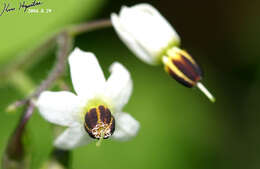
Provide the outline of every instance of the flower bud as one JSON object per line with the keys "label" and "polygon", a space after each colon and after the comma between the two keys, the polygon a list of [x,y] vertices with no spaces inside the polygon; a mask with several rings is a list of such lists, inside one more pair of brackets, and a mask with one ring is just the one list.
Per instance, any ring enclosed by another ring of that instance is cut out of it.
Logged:
{"label": "flower bud", "polygon": [[99,139],[102,137],[105,139],[109,138],[114,132],[115,128],[115,122],[114,118],[111,114],[110,110],[102,105],[101,105],[97,108],[93,108],[88,111],[85,116],[85,125],[84,123],[85,129],[91,137],[95,139]]}
{"label": "flower bud", "polygon": [[202,72],[200,68],[193,58],[185,51],[180,49],[176,47],[172,48],[173,49],[168,50],[166,54],[168,55],[168,57],[164,57],[163,60],[165,67],[166,72],[167,72],[176,80],[182,84],[187,87],[191,87],[195,86],[198,81],[201,80],[202,76]]}

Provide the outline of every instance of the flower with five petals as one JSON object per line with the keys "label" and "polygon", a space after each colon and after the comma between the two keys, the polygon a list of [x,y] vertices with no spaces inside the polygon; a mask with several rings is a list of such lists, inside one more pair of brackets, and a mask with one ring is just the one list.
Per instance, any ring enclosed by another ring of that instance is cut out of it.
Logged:
{"label": "flower with five petals", "polygon": [[74,93],[66,91],[55,92],[47,91],[43,92],[38,99],[36,104],[42,117],[48,121],[55,124],[68,127],[60,136],[58,136],[54,143],[55,146],[61,149],[71,149],[89,143],[95,139],[103,139],[111,138],[119,140],[127,140],[135,136],[139,129],[139,123],[130,114],[122,112],[122,108],[128,101],[132,91],[132,81],[129,72],[121,64],[116,62],[111,65],[110,69],[111,73],[110,77],[106,80],[98,62],[94,54],[89,52],[84,52],[77,48],[69,55],[69,62],[72,82],[76,95]]}

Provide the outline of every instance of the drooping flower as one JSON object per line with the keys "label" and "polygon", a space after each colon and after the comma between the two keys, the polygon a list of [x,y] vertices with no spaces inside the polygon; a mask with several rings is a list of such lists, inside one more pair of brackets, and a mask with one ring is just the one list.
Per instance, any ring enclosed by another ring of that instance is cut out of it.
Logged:
{"label": "drooping flower", "polygon": [[95,139],[102,139],[113,138],[119,140],[127,140],[135,136],[139,129],[139,124],[130,114],[122,112],[123,106],[127,103],[132,92],[132,81],[129,72],[121,64],[116,62],[111,65],[110,69],[111,73],[110,77],[106,80],[97,60],[94,54],[88,52],[84,52],[77,48],[69,55],[69,62],[72,81],[76,95],[67,91],[56,92],[46,91],[41,94],[37,102],[37,106],[42,117],[48,121],[55,124],[68,127],[55,141],[54,145],[61,149],[70,149],[89,143]]}
{"label": "drooping flower", "polygon": [[192,87],[197,86],[212,101],[216,100],[214,98],[204,86],[199,82],[202,78],[202,74],[200,69],[198,65],[192,57],[185,51],[179,48],[180,42],[180,38],[173,27],[170,24],[155,8],[148,4],[139,4],[132,7],[122,7],[118,15],[114,13],[111,14],[111,19],[113,26],[120,38],[133,53],[143,61],[149,64],[153,65],[157,65],[163,63],[165,67],[166,72],[168,73],[176,80],[187,87]]}

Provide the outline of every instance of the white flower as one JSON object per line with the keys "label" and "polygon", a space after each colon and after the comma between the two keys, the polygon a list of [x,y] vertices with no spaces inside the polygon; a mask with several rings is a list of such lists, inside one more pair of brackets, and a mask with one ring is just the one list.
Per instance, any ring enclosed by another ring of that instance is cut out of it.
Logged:
{"label": "white flower", "polygon": [[[188,87],[192,87],[197,86],[213,103],[215,100],[214,96],[198,81],[201,80],[201,72],[199,67],[193,58],[185,51],[177,47],[180,45],[180,38],[174,29],[169,23],[155,8],[148,4],[139,4],[132,7],[122,7],[118,15],[114,13],[111,14],[111,20],[113,26],[120,38],[135,55],[145,62],[152,65],[163,63],[166,71],[175,79],[182,84]],[[186,55],[181,55],[184,53]]]}
{"label": "white flower", "polygon": [[111,16],[111,20],[114,28],[121,39],[128,47],[132,52],[136,54],[140,59],[149,64],[159,64],[162,60],[162,55],[165,50],[180,43],[180,39],[178,35],[172,26],[168,22],[155,8],[148,4],[139,4],[132,7],[123,7],[118,15],[114,13]]}
{"label": "white flower", "polygon": [[55,140],[55,146],[61,149],[69,149],[89,143],[96,138],[98,139],[102,137],[105,138],[111,137],[119,140],[127,140],[136,135],[139,129],[139,124],[131,115],[122,112],[122,108],[128,101],[132,91],[132,81],[129,72],[121,64],[116,62],[112,64],[110,68],[111,74],[107,81],[106,80],[97,60],[94,54],[88,52],[84,52],[77,48],[69,55],[69,62],[71,74],[72,82],[77,95],[67,91],[55,92],[46,91],[41,94],[37,102],[37,104],[40,114],[48,121],[55,124],[69,127]]}

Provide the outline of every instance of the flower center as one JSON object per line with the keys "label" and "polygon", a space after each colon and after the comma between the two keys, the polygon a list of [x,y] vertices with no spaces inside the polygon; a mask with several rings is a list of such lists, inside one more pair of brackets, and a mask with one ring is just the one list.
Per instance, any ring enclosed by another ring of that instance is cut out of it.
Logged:
{"label": "flower center", "polygon": [[115,129],[115,120],[111,113],[109,109],[102,105],[101,105],[96,108],[93,108],[88,111],[85,116],[85,124],[84,122],[85,129],[90,136],[95,139],[99,139],[103,137],[105,139],[109,138],[113,133]]}

